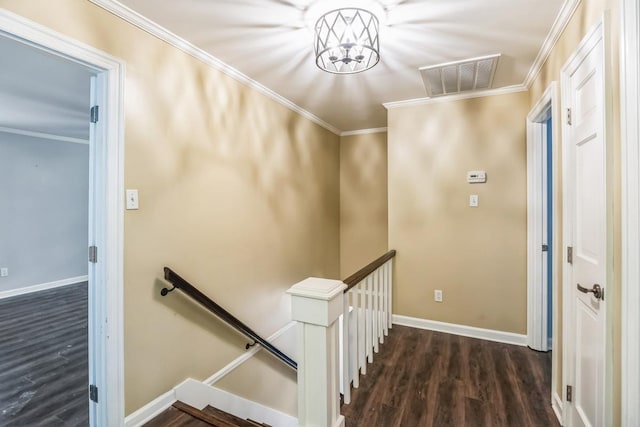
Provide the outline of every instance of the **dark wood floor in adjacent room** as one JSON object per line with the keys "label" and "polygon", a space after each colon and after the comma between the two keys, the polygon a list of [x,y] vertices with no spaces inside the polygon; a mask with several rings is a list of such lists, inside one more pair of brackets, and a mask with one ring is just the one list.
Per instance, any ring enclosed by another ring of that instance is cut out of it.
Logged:
{"label": "dark wood floor in adjacent room", "polygon": [[0,426],[6,427],[21,426],[88,426],[88,391],[87,282],[0,300]]}
{"label": "dark wood floor in adjacent room", "polygon": [[360,388],[352,390],[351,404],[342,406],[342,413],[346,418],[346,427],[365,426],[369,427],[406,426],[414,427],[429,426],[439,427],[456,426],[519,427],[560,426],[550,404],[551,353],[540,353],[527,348],[394,325],[371,365],[366,376],[360,376]]}

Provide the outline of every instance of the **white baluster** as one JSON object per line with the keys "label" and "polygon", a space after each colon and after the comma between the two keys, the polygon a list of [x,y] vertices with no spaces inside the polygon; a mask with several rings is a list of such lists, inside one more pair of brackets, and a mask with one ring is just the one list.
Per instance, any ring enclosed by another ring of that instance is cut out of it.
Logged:
{"label": "white baluster", "polygon": [[389,306],[388,319],[389,327],[391,330],[393,323],[392,315],[393,309],[393,258],[388,261],[388,279],[389,283],[388,302]]}
{"label": "white baluster", "polygon": [[351,305],[353,308],[353,318],[351,323],[353,328],[353,335],[350,347],[350,356],[351,380],[354,388],[359,388],[359,369],[358,362],[359,324],[360,315],[359,317],[358,298],[358,291],[356,286],[349,293],[351,297]]}
{"label": "white baluster", "polygon": [[389,291],[388,268],[388,263],[385,263],[382,268],[383,270],[384,289],[383,302],[384,306],[383,313],[383,318],[384,336],[388,336],[389,320],[388,322],[389,305],[389,301],[388,297]]}
{"label": "white baluster", "polygon": [[373,343],[374,339],[373,332],[373,278],[371,274],[366,278],[367,309],[366,307],[367,319],[366,324],[367,332],[366,330],[367,342],[367,355],[368,363],[373,363]]}
{"label": "white baluster", "polygon": [[366,307],[365,284],[365,279],[358,284],[357,286],[359,297],[358,309],[359,311],[358,338],[358,356],[360,372],[363,376],[367,374],[366,365],[366,316],[365,305]]}
{"label": "white baluster", "polygon": [[376,270],[372,273],[373,279],[373,300],[372,323],[373,328],[372,333],[374,350],[375,354],[379,352],[379,297],[378,297],[380,286],[380,282],[379,277],[378,270]]}
{"label": "white baluster", "polygon": [[375,271],[378,276],[379,288],[377,296],[379,309],[378,310],[377,320],[378,322],[378,340],[380,344],[384,344],[384,326],[383,322],[384,314],[384,301],[383,297],[384,293],[384,279],[383,270],[382,266]]}
{"label": "white baluster", "polygon": [[348,294],[343,297],[342,334],[342,353],[340,356],[342,359],[342,387],[345,405],[350,403],[350,374],[349,363],[350,359],[349,354],[349,334],[350,326],[349,300]]}

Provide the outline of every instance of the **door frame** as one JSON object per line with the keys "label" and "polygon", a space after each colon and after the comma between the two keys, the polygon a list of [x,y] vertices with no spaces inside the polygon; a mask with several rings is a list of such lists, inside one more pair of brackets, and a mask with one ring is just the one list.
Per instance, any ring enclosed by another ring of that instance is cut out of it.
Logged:
{"label": "door frame", "polygon": [[124,119],[123,110],[124,70],[123,62],[103,52],[4,9],[0,9],[0,34],[55,55],[80,64],[94,70],[100,81],[98,95],[102,123],[90,150],[95,150],[95,162],[90,174],[94,190],[89,208],[90,242],[99,248],[98,262],[89,267],[89,280],[95,290],[94,311],[88,325],[93,331],[94,342],[90,344],[89,353],[94,352],[98,361],[90,372],[90,378],[99,388],[98,404],[92,403],[90,414],[91,426],[124,426],[123,302],[123,213]]}
{"label": "door frame", "polygon": [[[551,266],[553,273],[551,286],[553,290],[552,301],[552,313],[547,312],[548,303],[547,286],[541,286],[544,277],[541,247],[543,243],[543,213],[541,208],[545,194],[541,185],[543,180],[545,156],[543,156],[544,146],[547,142],[547,119],[552,118],[552,171],[559,164],[560,144],[560,119],[558,82],[553,81],[547,88],[542,96],[527,115],[527,290],[528,294],[527,339],[527,345],[535,350],[548,351],[547,322],[551,313],[552,319],[559,319],[559,294],[557,276],[558,267],[557,255],[561,248],[560,238],[553,238],[551,250],[553,255]],[[554,357],[552,361],[552,386],[551,401],[558,416],[560,416],[562,398],[557,394],[557,372],[559,360]],[[558,202],[558,173],[552,173],[552,198],[554,205],[552,217],[557,210]],[[553,325],[551,348],[559,348],[559,322],[554,320]],[[559,221],[555,219],[552,223],[552,236],[559,236]]]}
{"label": "door frame", "polygon": [[[608,23],[609,13],[605,12],[599,22],[587,33],[561,70],[562,103],[562,112],[567,111],[566,101],[570,99],[569,72],[581,62],[597,43],[603,43],[603,95],[604,99],[603,112],[603,135],[605,139],[606,213],[606,297],[604,301],[606,309],[605,324],[606,335],[605,340],[604,383],[604,416],[606,425],[611,425],[613,418],[612,408],[613,384],[613,335],[612,331],[614,307],[613,303],[618,297],[612,284],[614,279],[613,258],[613,231],[614,181],[612,123],[612,87],[611,72],[610,31]],[[575,329],[573,316],[575,308],[573,299],[574,285],[572,278],[572,268],[568,262],[567,247],[573,246],[572,221],[574,210],[573,202],[574,188],[566,177],[571,175],[570,158],[569,127],[563,118],[562,124],[563,190],[562,204],[563,280],[563,365],[562,373],[564,394],[567,386],[575,384],[575,351],[574,340],[567,338],[572,336]],[[571,425],[571,402],[567,402],[566,394],[563,398],[563,425]]]}
{"label": "door frame", "polygon": [[640,326],[640,247],[640,151],[639,147],[640,129],[640,55],[640,9],[637,0],[622,0],[620,4],[621,16],[620,59],[620,76],[622,179],[622,278],[621,291],[622,315],[621,324],[622,328],[621,345],[622,360],[621,422],[623,427],[637,426],[640,421],[640,408],[636,402],[640,393]]}

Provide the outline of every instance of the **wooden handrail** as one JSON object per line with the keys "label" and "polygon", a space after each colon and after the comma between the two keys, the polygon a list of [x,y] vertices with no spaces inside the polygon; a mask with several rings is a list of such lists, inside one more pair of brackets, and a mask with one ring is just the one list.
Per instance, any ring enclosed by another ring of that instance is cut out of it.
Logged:
{"label": "wooden handrail", "polygon": [[346,293],[374,271],[396,255],[396,250],[391,250],[347,278],[342,281],[348,286],[344,291]]}
{"label": "wooden handrail", "polygon": [[290,358],[285,354],[260,336],[246,325],[226,310],[220,306],[168,267],[164,267],[164,278],[174,286],[172,289],[163,288],[160,295],[165,296],[170,292],[177,288],[181,290],[186,294],[219,318],[255,342],[252,344],[247,344],[247,349],[257,343],[276,357],[295,370],[297,370],[297,363]]}

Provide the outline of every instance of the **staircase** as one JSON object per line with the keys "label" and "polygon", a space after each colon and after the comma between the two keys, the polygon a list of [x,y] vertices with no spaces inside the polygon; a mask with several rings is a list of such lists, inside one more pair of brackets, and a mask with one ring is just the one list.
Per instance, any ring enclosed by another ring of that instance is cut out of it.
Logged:
{"label": "staircase", "polygon": [[174,399],[181,399],[197,406],[197,408],[178,401],[145,425],[151,427],[213,426],[226,427],[264,427],[269,425],[235,416],[210,406],[199,409],[210,402],[245,417],[256,416],[278,426],[293,426],[344,427],[345,419],[340,413],[340,404],[350,404],[352,387],[359,388],[359,375],[364,375],[392,326],[393,260],[397,251],[391,250],[343,281],[310,277],[292,286],[287,292],[291,295],[292,319],[297,322],[298,354],[302,361],[301,367],[292,359],[263,338],[168,267],[164,267],[165,279],[174,286],[160,290],[163,297],[178,289],[254,342],[246,345],[246,349],[257,344],[296,371],[298,381],[297,418],[238,396],[233,398],[242,402],[241,406],[224,404],[220,394],[226,392],[192,379],[187,379],[175,389]]}
{"label": "staircase", "polygon": [[208,426],[223,427],[271,427],[267,424],[261,423],[249,419],[245,420],[211,406],[208,406],[200,410],[177,400],[173,405],[143,426],[148,427],[204,427]]}

